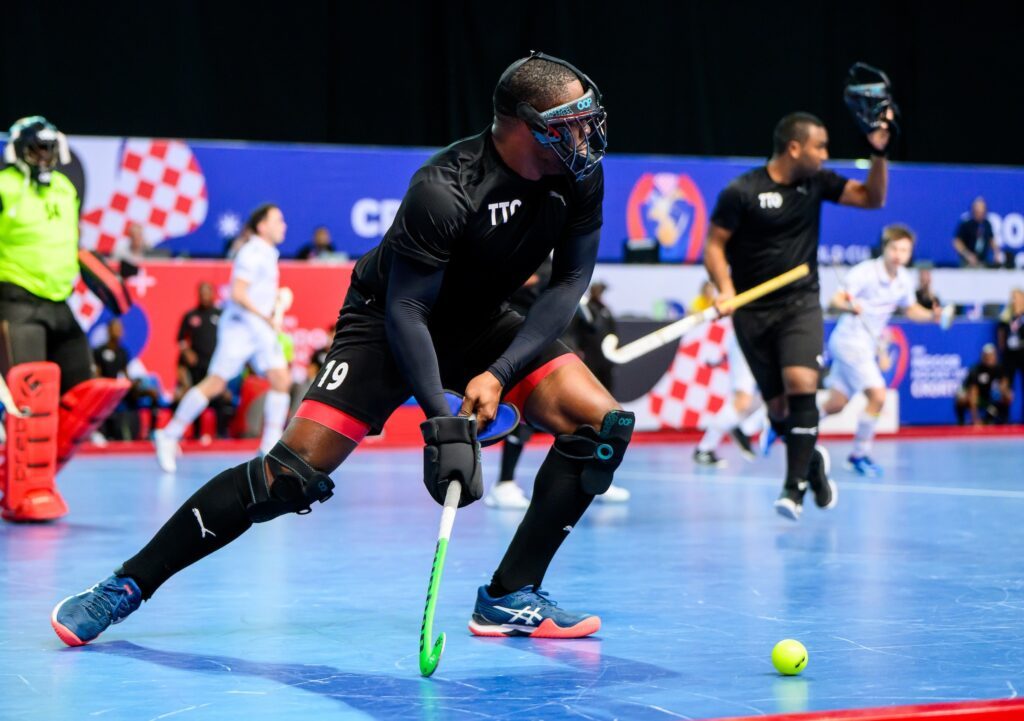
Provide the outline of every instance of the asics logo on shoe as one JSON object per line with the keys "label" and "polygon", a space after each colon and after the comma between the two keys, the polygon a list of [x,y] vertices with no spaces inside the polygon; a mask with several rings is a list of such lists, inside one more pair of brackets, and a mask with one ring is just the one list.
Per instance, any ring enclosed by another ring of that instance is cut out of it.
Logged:
{"label": "asics logo on shoe", "polygon": [[541,606],[531,609],[528,605],[522,609],[514,609],[498,606],[493,607],[511,615],[507,622],[513,622],[522,621],[529,625],[534,625],[543,619],[543,615],[540,611]]}
{"label": "asics logo on shoe", "polygon": [[194,507],[192,511],[199,525],[201,533],[201,539],[205,538],[207,534],[215,538],[216,534],[205,527],[200,513],[199,509]]}

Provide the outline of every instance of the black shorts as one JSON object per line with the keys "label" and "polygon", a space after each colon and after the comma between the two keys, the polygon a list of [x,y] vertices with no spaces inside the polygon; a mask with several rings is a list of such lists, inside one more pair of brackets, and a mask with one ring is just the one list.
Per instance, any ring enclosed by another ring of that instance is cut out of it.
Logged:
{"label": "black shorts", "polygon": [[71,388],[93,377],[92,368],[92,353],[86,336],[66,302],[59,302],[41,298],[14,284],[0,282],[0,367],[0,371],[6,374],[10,366],[35,361],[48,361],[56,363],[60,368],[60,390],[62,394]]}
{"label": "black shorts", "polygon": [[[326,404],[369,426],[371,434],[379,433],[392,413],[412,395],[412,388],[402,374],[392,353],[386,333],[384,309],[373,301],[369,302],[354,288],[350,288],[339,317],[334,339],[323,366],[305,395],[305,399]],[[511,310],[506,310],[488,322],[486,326],[454,334],[433,334],[443,387],[461,393],[472,378],[485,371],[508,348],[525,318]],[[548,346],[510,380],[504,390],[506,397],[524,378],[559,357],[573,354],[565,344],[557,340]]]}
{"label": "black shorts", "polygon": [[768,400],[784,394],[782,369],[788,367],[806,367],[820,371],[824,340],[822,311],[818,293],[800,293],[776,305],[764,308],[740,308],[734,314],[734,327],[738,341],[763,397]]}

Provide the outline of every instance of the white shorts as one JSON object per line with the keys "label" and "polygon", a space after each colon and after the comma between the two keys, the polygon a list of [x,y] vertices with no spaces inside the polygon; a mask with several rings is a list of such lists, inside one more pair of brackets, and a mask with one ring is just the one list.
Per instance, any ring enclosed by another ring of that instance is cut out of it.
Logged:
{"label": "white shorts", "polygon": [[276,332],[267,323],[255,318],[250,319],[229,310],[220,318],[216,348],[210,362],[208,373],[229,380],[240,374],[248,362],[258,374],[265,374],[268,370],[287,367],[285,356]]}
{"label": "white shorts", "polygon": [[831,369],[825,381],[825,387],[839,392],[849,398],[860,392],[870,388],[886,388],[886,383],[878,364],[873,345],[869,343],[846,343],[834,340],[834,335],[829,338],[828,349],[832,360]]}

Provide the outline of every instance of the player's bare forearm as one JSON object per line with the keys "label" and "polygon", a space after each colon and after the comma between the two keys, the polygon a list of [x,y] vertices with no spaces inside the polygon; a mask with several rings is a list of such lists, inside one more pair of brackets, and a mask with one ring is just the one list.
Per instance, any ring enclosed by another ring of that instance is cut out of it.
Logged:
{"label": "player's bare forearm", "polygon": [[871,162],[867,178],[862,182],[855,180],[848,181],[838,202],[843,205],[865,209],[879,209],[884,207],[887,198],[888,176],[888,162],[884,156],[876,155],[871,157]]}
{"label": "player's bare forearm", "polygon": [[718,290],[720,294],[734,295],[735,291],[725,253],[725,246],[732,233],[717,226],[712,225],[707,241],[704,254],[704,263],[710,278]]}

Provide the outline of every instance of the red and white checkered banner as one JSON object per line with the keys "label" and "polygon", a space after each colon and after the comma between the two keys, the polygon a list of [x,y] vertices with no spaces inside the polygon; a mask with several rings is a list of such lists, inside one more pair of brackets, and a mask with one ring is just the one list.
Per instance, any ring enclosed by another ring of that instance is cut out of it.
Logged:
{"label": "red and white checkered banner", "polygon": [[140,224],[147,244],[152,247],[168,238],[178,237],[196,230],[207,217],[208,197],[205,177],[191,149],[183,141],[138,138],[126,140],[123,146],[114,191],[107,202],[85,212],[81,219],[81,246],[109,255],[128,242],[126,238],[128,226],[132,223]]}
{"label": "red and white checkered banner", "polygon": [[711,417],[720,410],[730,397],[729,365],[726,350],[727,335],[732,332],[731,320],[723,319],[697,327],[681,339],[671,367],[648,394],[649,410],[662,429],[684,429],[703,428]]}

